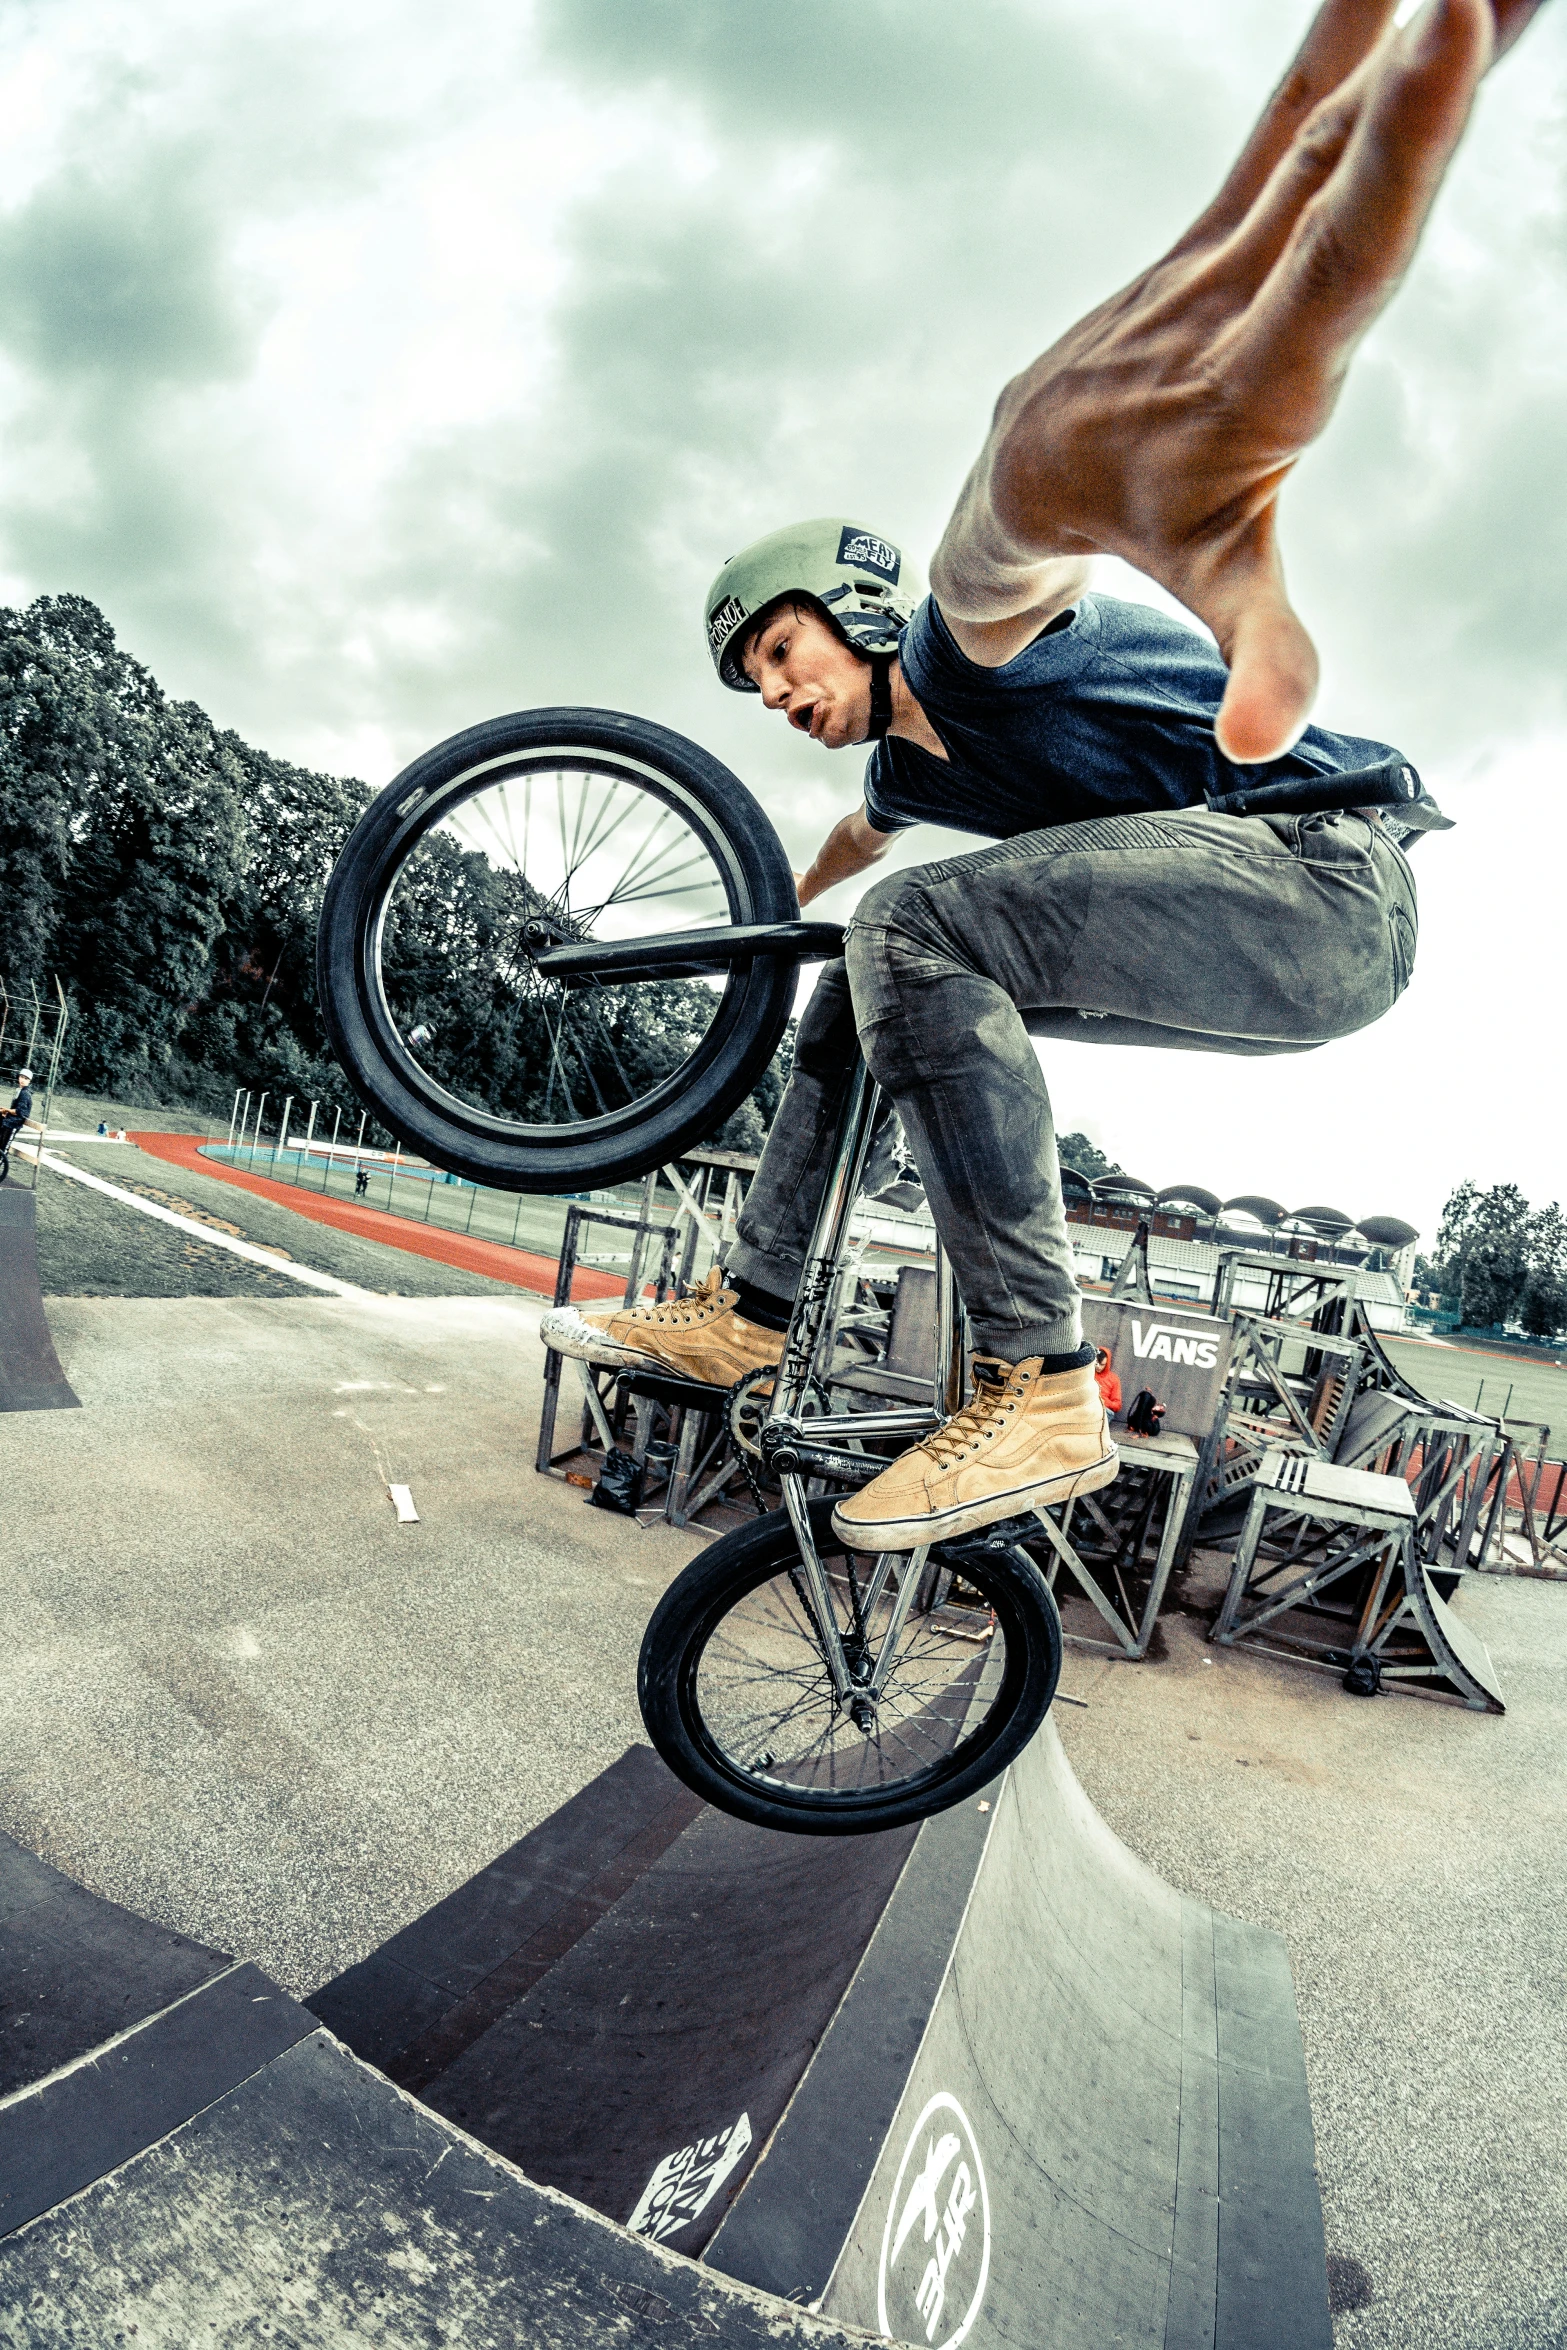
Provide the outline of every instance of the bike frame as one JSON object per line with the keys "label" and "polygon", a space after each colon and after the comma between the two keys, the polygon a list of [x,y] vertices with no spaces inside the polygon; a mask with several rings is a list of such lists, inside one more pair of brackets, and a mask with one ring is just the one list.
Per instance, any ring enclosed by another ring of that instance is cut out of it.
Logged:
{"label": "bike frame", "polygon": [[[962,1320],[950,1267],[937,1243],[939,1343],[931,1406],[805,1416],[807,1398],[836,1336],[830,1309],[846,1255],[851,1219],[884,1100],[881,1089],[857,1054],[840,1118],[838,1141],[795,1296],[770,1415],[759,1432],[763,1458],[776,1478],[799,1546],[810,1600],[837,1699],[848,1704],[880,1696],[926,1566],[929,1549],[880,1554],[857,1612],[866,1621],[896,1572],[900,1581],[890,1620],[873,1665],[862,1654],[851,1668],[837,1624],[828,1578],[809,1523],[806,1486],[813,1475],[864,1484],[888,1463],[847,1448],[856,1438],[895,1437],[913,1443],[940,1425],[962,1402],[966,1379]],[[609,978],[664,978],[722,971],[767,953],[807,957],[841,951],[843,933],[837,925],[798,922],[683,933],[647,942],[581,943],[548,948],[536,958],[540,973],[572,986]]]}
{"label": "bike frame", "polygon": [[841,1703],[880,1696],[926,1567],[929,1549],[880,1554],[858,1610],[868,1620],[896,1572],[898,1593],[874,1663],[854,1671],[846,1656],[827,1577],[810,1525],[806,1487],[811,1475],[826,1475],[842,1482],[864,1483],[888,1464],[847,1448],[857,1437],[900,1437],[911,1443],[935,1429],[961,1401],[965,1375],[961,1317],[949,1263],[938,1242],[937,1273],[939,1336],[931,1406],[803,1416],[818,1366],[835,1339],[831,1308],[847,1249],[851,1221],[883,1102],[882,1091],[858,1055],[840,1118],[839,1137],[797,1288],[774,1394],[774,1409],[759,1433],[763,1457],[779,1482],[797,1542],[834,1690]]}

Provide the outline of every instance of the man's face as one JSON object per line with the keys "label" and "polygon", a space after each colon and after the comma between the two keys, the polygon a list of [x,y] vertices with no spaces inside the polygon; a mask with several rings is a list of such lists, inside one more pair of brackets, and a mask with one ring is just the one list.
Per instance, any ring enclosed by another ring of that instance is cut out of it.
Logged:
{"label": "man's face", "polygon": [[812,606],[784,603],[748,641],[742,655],[743,670],[759,688],[766,708],[783,711],[792,725],[830,750],[867,741],[871,715],[871,671]]}

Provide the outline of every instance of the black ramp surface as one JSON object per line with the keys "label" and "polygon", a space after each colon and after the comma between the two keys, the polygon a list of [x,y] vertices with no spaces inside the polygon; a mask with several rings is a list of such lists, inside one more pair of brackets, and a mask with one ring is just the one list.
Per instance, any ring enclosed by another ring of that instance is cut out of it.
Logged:
{"label": "black ramp surface", "polygon": [[229,1958],[97,1897],[0,1833],[0,2098],[81,2057],[178,2000],[230,1967]]}
{"label": "black ramp surface", "polygon": [[667,2192],[639,2222],[684,2254],[700,2250],[722,2218],[827,2030],[908,1857],[916,1830],[850,1839],[780,1836],[705,1809],[548,1973],[440,2072],[420,2079],[418,2094],[430,2105],[548,2185],[562,2189],[616,2220],[630,2220],[660,2165]]}
{"label": "black ramp surface", "polygon": [[313,1993],[307,2004],[349,2047],[405,2087],[418,2090],[467,2049],[583,1937],[704,1808],[648,1747],[637,1745],[490,1864],[360,1962]]}
{"label": "black ramp surface", "polygon": [[37,1260],[34,1194],[12,1181],[0,1187],[0,1411],[21,1411],[80,1407],[59,1363],[42,1305]]}
{"label": "black ramp surface", "polygon": [[854,2337],[670,2255],[532,2183],[394,2088],[321,2030],[296,2044],[144,2154],[0,2244],[0,2342],[9,2350],[63,2350],[125,2342],[140,2350],[190,2350],[190,2345],[274,2341],[296,2350],[342,2350],[351,2342],[391,2350],[519,2350],[688,2350],[847,2350]]}
{"label": "black ramp surface", "polygon": [[[1135,1859],[1096,1815],[1048,1724],[1000,1785],[952,1957],[883,2143],[868,2166],[847,2125],[837,2135],[841,2173],[826,2196],[839,2209],[861,2194],[830,2273],[799,2280],[826,2314],[914,2343],[1042,2350],[1330,2350],[1325,2261],[1304,2063],[1283,1943],[1186,1900]],[[844,2124],[855,2001],[851,1995],[709,2256],[715,2265],[769,2287],[780,2223],[804,2171],[833,2162],[833,2114]],[[866,1961],[895,1985],[904,1934],[918,1974],[917,1916],[903,1905],[921,1867],[918,1851]]]}
{"label": "black ramp surface", "polygon": [[138,2155],[309,2033],[315,2021],[254,1966],[238,1965],[115,2041],[0,2105],[0,2237],[4,2237]]}

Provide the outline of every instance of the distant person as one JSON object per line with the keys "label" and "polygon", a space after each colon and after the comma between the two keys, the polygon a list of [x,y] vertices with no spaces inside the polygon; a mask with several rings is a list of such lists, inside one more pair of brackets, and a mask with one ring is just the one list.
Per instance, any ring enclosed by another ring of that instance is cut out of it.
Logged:
{"label": "distant person", "polygon": [[33,1071],[23,1068],[18,1071],[18,1090],[8,1111],[0,1115],[0,1154],[8,1152],[15,1135],[30,1121],[33,1105]]}
{"label": "distant person", "polygon": [[1110,1351],[1102,1345],[1095,1349],[1095,1381],[1108,1417],[1113,1419],[1120,1414],[1123,1401],[1121,1383],[1113,1367]]}
{"label": "distant person", "polygon": [[355,1196],[363,1196],[367,1194],[369,1186],[369,1174],[367,1169],[360,1167],[355,1173]]}

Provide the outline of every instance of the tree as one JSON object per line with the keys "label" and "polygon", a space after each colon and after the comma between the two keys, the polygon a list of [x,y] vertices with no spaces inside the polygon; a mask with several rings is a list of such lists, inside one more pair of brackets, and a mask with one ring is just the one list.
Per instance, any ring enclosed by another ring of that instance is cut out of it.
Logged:
{"label": "tree", "polygon": [[1432,1272],[1443,1295],[1457,1300],[1464,1323],[1477,1327],[1499,1327],[1521,1316],[1534,1315],[1525,1327],[1541,1329],[1551,1313],[1558,1313],[1552,1330],[1567,1316],[1558,1312],[1567,1275],[1567,1258],[1560,1211],[1555,1206],[1535,1213],[1517,1185],[1502,1182],[1483,1192],[1471,1178],[1457,1185],[1443,1211]]}
{"label": "tree", "polygon": [[85,598],[41,597],[24,615],[0,615],[0,666],[5,682],[3,720],[11,764],[0,853],[16,877],[26,904],[21,922],[8,922],[7,962],[35,981],[48,970],[60,970],[76,999],[71,1064],[89,1083],[156,1084],[192,1004],[207,992],[212,949],[224,926],[226,900],[245,863],[244,823],[235,765],[203,713],[192,704],[170,705],[148,672],[117,649],[110,625]]}
{"label": "tree", "polygon": [[[332,1061],[315,987],[315,935],[331,866],[371,796],[362,782],[301,769],[218,729],[194,703],[171,703],[148,671],[118,647],[110,622],[84,597],[60,595],[0,615],[0,880],[8,910],[0,971],[24,988],[59,975],[73,1004],[66,1068],[78,1082],[133,1100],[175,1101],[226,1111],[234,1086],[347,1102],[347,1087]],[[382,979],[401,1032],[428,1031],[440,1081],[477,1106],[520,1120],[556,1123],[616,1107],[677,1072],[711,1022],[716,998],[704,981],[680,981],[559,993],[539,982],[521,925],[544,907],[524,879],[436,826],[402,872],[382,937]],[[729,1147],[759,1148],[775,1110],[789,1062],[787,1048],[722,1130]]]}
{"label": "tree", "polygon": [[1093,1181],[1102,1176],[1124,1174],[1125,1170],[1110,1158],[1082,1132],[1074,1132],[1058,1139],[1057,1147],[1059,1160],[1062,1166],[1071,1168]]}
{"label": "tree", "polygon": [[1567,1327],[1567,1222],[1558,1203],[1554,1202],[1532,1215],[1529,1226],[1529,1262],[1519,1315],[1528,1334],[1548,1340]]}

